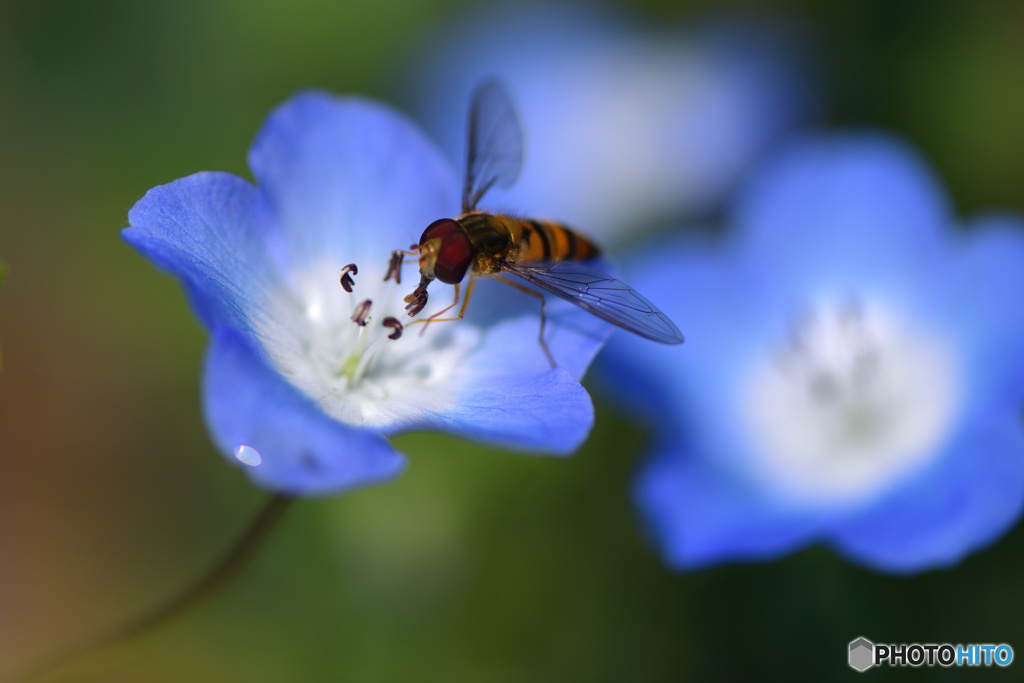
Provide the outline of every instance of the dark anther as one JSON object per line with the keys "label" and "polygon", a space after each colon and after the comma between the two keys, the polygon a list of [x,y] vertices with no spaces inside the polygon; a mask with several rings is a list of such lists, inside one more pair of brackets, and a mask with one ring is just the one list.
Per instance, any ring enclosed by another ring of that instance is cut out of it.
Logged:
{"label": "dark anther", "polygon": [[384,282],[386,282],[393,277],[396,284],[400,284],[401,274],[401,268],[404,258],[404,252],[400,250],[396,250],[391,253],[388,269],[384,278]]}
{"label": "dark anther", "polygon": [[351,317],[351,320],[360,326],[366,326],[372,302],[371,300],[367,299],[357,305]]}
{"label": "dark anther", "polygon": [[388,336],[389,339],[396,340],[401,337],[403,330],[403,326],[399,320],[393,317],[387,317],[382,321],[382,325],[393,330]]}
{"label": "dark anther", "polygon": [[350,293],[353,291],[354,281],[351,276],[358,274],[358,269],[354,263],[347,265],[341,270],[340,283],[344,290]]}

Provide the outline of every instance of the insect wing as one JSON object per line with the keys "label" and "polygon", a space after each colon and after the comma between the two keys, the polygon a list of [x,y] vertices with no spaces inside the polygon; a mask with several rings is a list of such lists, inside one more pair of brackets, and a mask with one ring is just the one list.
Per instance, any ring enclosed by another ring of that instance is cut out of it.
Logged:
{"label": "insect wing", "polygon": [[626,284],[589,266],[573,261],[558,261],[554,262],[510,264],[507,268],[513,274],[579,306],[609,322],[653,341],[668,344],[678,344],[684,341],[683,335],[672,321],[653,304]]}
{"label": "insect wing", "polygon": [[519,176],[523,162],[523,137],[519,121],[514,108],[503,86],[497,80],[489,80],[482,83],[476,88],[470,104],[466,172],[462,201],[463,213],[472,211],[486,192],[493,186],[504,188],[511,186]]}

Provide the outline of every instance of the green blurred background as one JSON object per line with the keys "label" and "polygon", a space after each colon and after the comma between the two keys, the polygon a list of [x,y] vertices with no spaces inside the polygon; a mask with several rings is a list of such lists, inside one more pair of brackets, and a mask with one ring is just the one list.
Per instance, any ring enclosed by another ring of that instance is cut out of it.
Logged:
{"label": "green blurred background", "polygon": [[[4,369],[0,375],[0,680],[46,653],[72,645],[166,599],[208,567],[267,499],[212,449],[198,411],[198,375],[205,339],[174,281],[157,273],[118,238],[129,207],[150,187],[205,168],[246,174],[245,151],[267,111],[297,89],[313,86],[392,99],[410,47],[468,4],[454,0],[378,0],[374,3],[247,0],[144,2],[0,2],[0,256],[11,268],[0,301]],[[877,575],[815,548],[777,562],[678,574],[667,571],[645,540],[627,491],[646,437],[642,425],[630,424],[599,401],[597,425],[588,445],[569,460],[539,459],[492,451],[433,434],[396,439],[412,460],[406,476],[386,486],[296,504],[245,575],[216,598],[155,636],[67,680],[152,681],[667,681],[732,676],[849,677],[846,644],[861,634],[877,642],[1008,642],[1024,654],[1024,527],[953,569],[906,578]],[[828,125],[865,124],[893,129],[924,150],[950,188],[961,214],[993,206],[1024,210],[1024,3],[867,0],[827,3],[808,0],[773,4],[805,22],[819,41]],[[741,3],[643,1],[631,7],[651,22],[675,24]],[[918,675],[946,679],[998,672],[924,669]],[[871,677],[907,676],[910,670],[872,670]]]}

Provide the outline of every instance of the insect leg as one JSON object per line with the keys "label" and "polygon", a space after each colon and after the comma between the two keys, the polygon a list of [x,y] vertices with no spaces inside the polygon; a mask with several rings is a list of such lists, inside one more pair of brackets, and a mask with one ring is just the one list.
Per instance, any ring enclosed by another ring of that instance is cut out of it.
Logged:
{"label": "insect leg", "polygon": [[[420,335],[424,334],[430,322],[440,322],[452,319],[442,319],[438,320],[438,317],[457,305],[460,297],[460,284],[456,283],[454,286],[454,296],[453,303],[441,310],[424,319],[414,322],[421,322],[425,324],[421,330]],[[460,313],[460,318],[462,317]]]}
{"label": "insect leg", "polygon": [[437,318],[437,316],[442,314],[456,305],[458,298],[458,285],[456,285],[456,301],[451,305],[429,317],[429,318],[417,320],[409,324],[424,323],[425,325],[434,322],[443,322],[459,320],[464,317],[466,309],[474,288],[476,279],[471,275],[466,288],[466,294],[462,306],[458,315],[454,317],[444,318]]}
{"label": "insect leg", "polygon": [[494,279],[509,285],[520,291],[540,299],[541,305],[541,318],[538,336],[538,341],[544,353],[552,368],[557,367],[553,357],[543,337],[546,319],[546,303],[543,295],[515,281],[500,275],[493,275]]}
{"label": "insect leg", "polygon": [[[438,311],[429,317],[420,318],[419,321],[414,321],[405,327],[407,328],[422,322],[424,331],[430,323],[450,323],[453,321],[461,321],[462,317],[466,314],[466,306],[469,305],[469,297],[473,296],[473,288],[476,284],[476,279],[470,276],[469,283],[466,287],[466,298],[462,300],[462,307],[459,311],[459,314],[454,317],[436,317],[446,311],[454,307],[459,301],[459,286],[455,285],[455,301],[449,306]],[[421,330],[420,334],[424,334]]]}

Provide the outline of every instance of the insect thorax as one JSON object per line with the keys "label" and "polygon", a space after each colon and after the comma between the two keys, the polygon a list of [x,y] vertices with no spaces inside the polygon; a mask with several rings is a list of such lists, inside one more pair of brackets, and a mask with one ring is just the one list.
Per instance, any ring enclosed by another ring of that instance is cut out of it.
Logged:
{"label": "insect thorax", "polygon": [[474,256],[472,270],[480,275],[497,272],[501,269],[500,264],[514,257],[521,232],[518,221],[505,216],[473,212],[456,219],[470,240]]}

